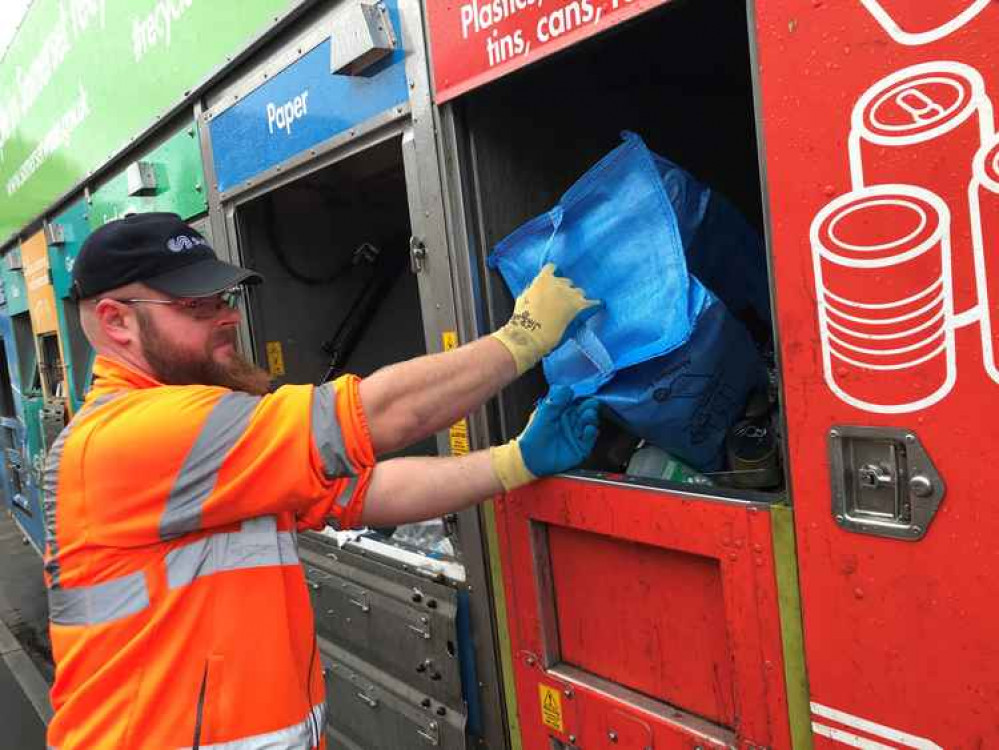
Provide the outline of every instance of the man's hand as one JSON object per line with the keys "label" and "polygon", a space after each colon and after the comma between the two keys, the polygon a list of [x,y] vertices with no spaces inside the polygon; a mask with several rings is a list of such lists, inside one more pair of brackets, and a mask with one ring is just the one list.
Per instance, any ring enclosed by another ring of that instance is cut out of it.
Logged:
{"label": "man's hand", "polygon": [[555,386],[540,404],[522,434],[516,439],[502,446],[492,448],[490,453],[494,471],[505,489],[510,490],[528,483],[540,477],[565,471],[574,467],[584,460],[592,450],[598,434],[598,401],[590,398],[574,404],[571,390],[565,386]]}
{"label": "man's hand", "polygon": [[507,347],[515,360],[518,374],[528,371],[543,357],[559,345],[568,327],[582,312],[599,304],[585,298],[583,291],[572,285],[570,280],[555,276],[555,265],[547,264],[533,281],[516,300],[514,313],[509,322],[492,335]]}

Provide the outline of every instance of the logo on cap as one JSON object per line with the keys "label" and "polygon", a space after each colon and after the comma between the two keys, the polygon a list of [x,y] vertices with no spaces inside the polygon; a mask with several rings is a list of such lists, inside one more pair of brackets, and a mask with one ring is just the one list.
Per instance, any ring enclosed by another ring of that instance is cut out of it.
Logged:
{"label": "logo on cap", "polygon": [[178,253],[183,251],[192,249],[194,247],[208,244],[206,240],[200,237],[181,235],[168,239],[166,245],[171,252]]}

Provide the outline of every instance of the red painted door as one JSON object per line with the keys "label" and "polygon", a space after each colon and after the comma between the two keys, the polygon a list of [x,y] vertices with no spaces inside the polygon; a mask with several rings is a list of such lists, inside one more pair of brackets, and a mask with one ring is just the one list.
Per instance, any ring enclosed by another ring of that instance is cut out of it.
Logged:
{"label": "red painted door", "polygon": [[995,578],[999,568],[999,516],[992,502],[999,394],[994,337],[999,331],[999,165],[993,103],[999,98],[999,4],[987,0],[758,0],[755,8],[773,255],[791,476],[796,522],[813,729],[817,747],[910,748],[982,748],[999,746],[999,656]]}
{"label": "red painted door", "polygon": [[790,748],[790,743],[769,505],[667,493],[614,481],[559,478],[545,481],[506,495],[497,508],[520,725],[525,748],[625,748],[629,750],[717,748]]}

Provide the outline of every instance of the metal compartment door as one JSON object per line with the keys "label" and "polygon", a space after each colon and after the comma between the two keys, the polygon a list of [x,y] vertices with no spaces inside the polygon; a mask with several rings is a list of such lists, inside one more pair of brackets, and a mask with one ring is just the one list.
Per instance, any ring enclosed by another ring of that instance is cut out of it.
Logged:
{"label": "metal compartment door", "polygon": [[608,481],[558,478],[510,493],[497,506],[521,731],[525,748],[574,747],[670,748],[675,747],[791,747],[778,607],[772,511],[768,505],[679,496]]}
{"label": "metal compartment door", "polygon": [[813,727],[816,747],[966,748],[998,745],[999,661],[996,648],[994,595],[999,517],[990,500],[999,426],[990,407],[999,395],[996,361],[999,189],[994,104],[999,96],[999,6],[973,1],[914,3],[890,0],[832,3],[781,0],[754,3],[779,323]]}
{"label": "metal compartment door", "polygon": [[[499,606],[506,606],[520,742],[529,750],[548,748],[791,748],[790,705],[804,703],[793,647],[785,659],[781,615],[794,622],[793,585],[778,585],[778,570],[793,559],[793,547],[780,531],[789,514],[781,495],[705,489],[608,474],[546,480],[506,495],[495,505],[503,583]],[[615,30],[448,103],[442,115],[457,169],[447,174],[455,187],[455,211],[481,260],[507,234],[549,208],[611,145],[622,127],[633,128],[725,195],[737,195],[744,213],[760,212],[748,28],[741,3],[673,3],[635,18]],[[537,371],[504,391],[497,411],[506,439],[518,433],[545,385]],[[508,290],[486,268],[469,282],[476,302],[488,307],[494,327],[506,321]],[[554,1],[502,20],[497,39],[517,31],[532,34],[537,17],[567,19],[584,4]],[[721,53],[686,67],[707,34]],[[435,61],[449,56],[447,33],[433,41],[444,46]],[[441,6],[429,15],[443,18],[456,9]],[[657,3],[635,4],[629,9],[648,11]],[[795,681],[793,692],[787,688],[786,667]]]}

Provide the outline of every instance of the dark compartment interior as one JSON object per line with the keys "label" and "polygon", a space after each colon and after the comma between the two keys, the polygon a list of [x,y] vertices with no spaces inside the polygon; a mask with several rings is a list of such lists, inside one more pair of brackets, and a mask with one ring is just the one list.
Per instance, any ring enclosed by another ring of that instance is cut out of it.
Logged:
{"label": "dark compartment interior", "polygon": [[[251,319],[256,360],[268,363],[268,344],[280,343],[285,372],[274,383],[317,383],[348,372],[364,377],[383,366],[426,353],[417,279],[409,267],[410,224],[404,172],[399,139],[391,139],[257,198],[239,209],[239,232],[244,264],[262,273],[267,282],[251,289]],[[436,454],[436,442],[430,438],[404,451],[411,456]],[[334,354],[338,357],[337,369],[331,373]]]}
{"label": "dark compartment interior", "polygon": [[[291,383],[320,383],[346,373],[364,377],[384,366],[427,353],[417,281],[409,262],[410,217],[400,138],[392,138],[242,204],[237,213],[242,263],[264,274],[265,284],[250,288],[249,311],[255,358],[263,367],[269,363],[268,347],[279,343],[285,374],[273,378],[276,386]],[[375,530],[370,533],[404,548],[448,555],[454,552],[442,521],[432,520],[425,523]],[[431,437],[391,455],[436,455],[436,439]]]}
{"label": "dark compartment interior", "polygon": [[[456,106],[472,167],[468,176],[476,202],[478,241],[485,257],[500,240],[529,219],[549,209],[584,172],[620,143],[621,130],[639,133],[651,150],[669,159],[730,200],[761,235],[764,228],[746,6],[737,0],[677,0],[464,97]],[[504,393],[498,401],[503,438],[517,434],[546,386],[539,367]],[[584,469],[623,472],[636,442],[611,422],[606,422],[596,451]],[[512,311],[512,299],[499,273],[487,268],[483,256],[481,267],[491,328],[504,324]],[[769,491],[780,488],[780,471],[775,465],[770,472]],[[733,475],[718,473],[718,483],[731,486]],[[776,376],[771,366],[771,400],[776,400]],[[779,419],[771,415],[772,435],[779,433]],[[762,339],[772,338],[772,332],[763,326]],[[771,453],[780,456],[779,443]]]}

